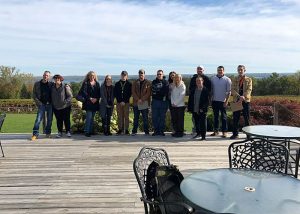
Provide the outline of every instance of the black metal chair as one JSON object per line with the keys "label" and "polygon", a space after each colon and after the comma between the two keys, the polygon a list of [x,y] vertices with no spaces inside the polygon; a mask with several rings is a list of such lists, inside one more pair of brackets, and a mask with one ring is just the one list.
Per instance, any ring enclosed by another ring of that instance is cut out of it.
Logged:
{"label": "black metal chair", "polygon": [[265,139],[259,138],[251,138],[246,140],[238,142],[234,142],[228,146],[229,164],[230,168],[248,168],[257,170],[261,170],[287,174],[288,170],[289,156],[289,152],[287,148],[283,145],[277,144],[278,143],[273,143]]}
{"label": "black metal chair", "polygon": [[[160,201],[153,198],[148,198],[146,192],[147,175],[148,167],[154,162],[161,166],[164,165],[170,165],[170,161],[165,149],[144,147],[142,148],[137,157],[133,163],[133,169],[142,195],[141,200],[144,204],[145,214],[151,214],[155,213],[170,214],[167,209],[168,206],[173,205],[180,206],[186,208],[187,213],[193,213],[193,208],[182,201]],[[154,207],[159,208],[159,211],[153,211]]]}
{"label": "black metal chair", "polygon": [[[7,114],[3,113],[0,115],[0,131],[1,133],[1,129],[5,119],[6,115]],[[4,157],[4,152],[2,147],[1,140],[0,141],[0,146],[2,154],[2,157]]]}

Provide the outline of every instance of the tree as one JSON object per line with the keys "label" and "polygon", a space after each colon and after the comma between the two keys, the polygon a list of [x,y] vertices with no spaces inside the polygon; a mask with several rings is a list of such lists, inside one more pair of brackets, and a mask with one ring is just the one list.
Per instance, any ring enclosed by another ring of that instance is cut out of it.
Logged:
{"label": "tree", "polygon": [[30,99],[31,98],[31,94],[30,91],[29,92],[25,84],[23,84],[21,89],[20,92],[20,98],[23,99]]}
{"label": "tree", "polygon": [[23,84],[28,85],[32,85],[34,79],[32,74],[19,73],[19,69],[18,71],[15,67],[4,66],[0,66],[0,91],[1,91],[0,95],[0,99],[4,99],[19,98],[20,96],[20,92]]}

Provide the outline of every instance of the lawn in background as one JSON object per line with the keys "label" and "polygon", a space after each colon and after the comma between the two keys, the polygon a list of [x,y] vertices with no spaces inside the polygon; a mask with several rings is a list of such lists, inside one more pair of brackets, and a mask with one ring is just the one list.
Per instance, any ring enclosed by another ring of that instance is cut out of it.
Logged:
{"label": "lawn in background", "polygon": [[[32,129],[35,121],[36,115],[37,114],[7,114],[3,125],[1,131],[3,133],[32,133]],[[56,125],[56,121],[55,117],[53,117],[52,128],[52,133],[56,133],[57,131]],[[41,122],[40,129],[40,133],[42,133],[42,124]]]}
{"label": "lawn in background", "polygon": [[[36,114],[7,114],[6,118],[3,125],[1,132],[4,133],[31,133],[34,123],[36,116]],[[191,132],[192,128],[192,117],[190,113],[186,113],[185,116],[185,128],[186,132]],[[56,121],[55,116],[53,116],[52,129],[52,133],[56,133],[57,132]],[[40,129],[40,133],[42,133],[42,124],[41,122]],[[133,118],[133,113],[131,113],[129,117]],[[130,126],[130,131],[129,129],[130,133],[132,129],[132,126]],[[71,124],[73,123],[71,119]]]}

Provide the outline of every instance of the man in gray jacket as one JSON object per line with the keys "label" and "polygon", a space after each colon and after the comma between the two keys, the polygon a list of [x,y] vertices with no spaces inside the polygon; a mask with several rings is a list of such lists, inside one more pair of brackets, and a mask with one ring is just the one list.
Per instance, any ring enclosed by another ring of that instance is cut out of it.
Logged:
{"label": "man in gray jacket", "polygon": [[46,124],[45,131],[46,137],[51,137],[51,130],[53,114],[52,108],[51,97],[51,88],[52,84],[49,80],[51,75],[50,71],[45,71],[43,75],[43,79],[39,81],[35,82],[33,89],[33,98],[38,108],[37,114],[33,129],[33,134],[31,138],[32,142],[38,138],[39,134],[39,127],[44,115],[45,115],[46,112]]}

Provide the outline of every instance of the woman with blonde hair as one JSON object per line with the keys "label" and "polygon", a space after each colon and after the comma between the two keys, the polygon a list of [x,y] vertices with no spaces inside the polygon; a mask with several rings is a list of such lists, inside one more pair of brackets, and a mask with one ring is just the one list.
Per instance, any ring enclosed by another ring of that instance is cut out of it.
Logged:
{"label": "woman with blonde hair", "polygon": [[173,90],[172,88],[171,95],[171,107],[172,105],[171,112],[171,117],[172,117],[174,133],[171,135],[174,137],[182,137],[184,133],[184,121],[185,105],[184,100],[186,91],[186,87],[183,81],[182,82],[182,77],[180,74],[176,74],[175,76]]}
{"label": "woman with blonde hair", "polygon": [[86,110],[86,118],[84,130],[85,134],[86,137],[90,137],[93,132],[93,125],[95,113],[99,110],[100,89],[100,85],[98,81],[97,80],[97,76],[95,72],[91,71],[87,73],[80,89],[79,94],[84,98],[82,110]]}

